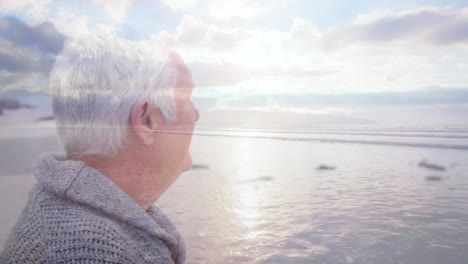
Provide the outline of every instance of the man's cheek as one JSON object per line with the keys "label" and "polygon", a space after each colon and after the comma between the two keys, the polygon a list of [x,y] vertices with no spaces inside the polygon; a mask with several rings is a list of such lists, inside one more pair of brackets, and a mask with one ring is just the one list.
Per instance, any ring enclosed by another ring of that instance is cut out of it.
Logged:
{"label": "man's cheek", "polygon": [[190,154],[188,152],[186,156],[185,155],[184,164],[184,171],[190,170],[192,167],[192,159]]}

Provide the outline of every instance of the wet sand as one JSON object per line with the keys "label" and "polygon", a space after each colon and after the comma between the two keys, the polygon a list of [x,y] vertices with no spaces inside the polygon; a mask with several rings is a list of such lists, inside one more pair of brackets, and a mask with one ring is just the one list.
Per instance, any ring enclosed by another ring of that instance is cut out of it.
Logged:
{"label": "wet sand", "polygon": [[[157,203],[173,220],[186,240],[188,263],[414,263],[465,263],[468,256],[468,186],[468,151],[463,150],[419,147],[293,141],[264,138],[195,136],[191,150],[197,168],[182,175]],[[4,152],[1,157],[0,190],[1,207],[0,244],[2,244],[26,200],[27,192],[34,182],[28,163],[14,164],[16,159],[31,160],[38,152],[59,147],[44,139],[38,138],[27,141],[1,140],[0,144],[11,149],[9,153]],[[434,171],[418,165],[423,159],[444,166],[445,171]],[[322,164],[335,167],[335,170],[316,170]]]}

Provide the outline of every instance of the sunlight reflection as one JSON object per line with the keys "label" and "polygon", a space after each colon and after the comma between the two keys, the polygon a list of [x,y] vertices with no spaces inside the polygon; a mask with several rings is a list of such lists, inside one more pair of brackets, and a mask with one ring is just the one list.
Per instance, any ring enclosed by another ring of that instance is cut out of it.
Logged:
{"label": "sunlight reflection", "polygon": [[243,224],[248,227],[252,228],[256,226],[258,221],[261,217],[261,213],[258,207],[259,196],[253,188],[246,188],[239,192],[239,202],[240,200],[239,206],[236,211]]}
{"label": "sunlight reflection", "polygon": [[247,239],[252,240],[258,238],[259,236],[260,235],[266,232],[264,231],[252,231],[248,233],[245,237]]}
{"label": "sunlight reflection", "polygon": [[[258,207],[260,197],[262,192],[254,182],[254,183],[238,185],[235,188],[238,195],[238,205],[235,211],[243,225],[249,228],[253,228],[257,225],[258,221],[261,217],[261,213]],[[240,164],[237,173],[237,180],[240,181],[251,179],[257,177],[256,164],[257,166],[257,156],[255,151],[255,147],[252,140],[243,140],[239,142],[238,148],[236,151],[237,164]]]}
{"label": "sunlight reflection", "polygon": [[235,158],[237,159],[235,163],[239,165],[238,167],[237,176],[237,180],[242,180],[249,179],[255,177],[255,169],[254,167],[256,163],[255,147],[251,145],[253,145],[251,139],[247,139],[243,140],[240,140],[238,146],[237,144],[237,149],[234,150],[236,155]]}

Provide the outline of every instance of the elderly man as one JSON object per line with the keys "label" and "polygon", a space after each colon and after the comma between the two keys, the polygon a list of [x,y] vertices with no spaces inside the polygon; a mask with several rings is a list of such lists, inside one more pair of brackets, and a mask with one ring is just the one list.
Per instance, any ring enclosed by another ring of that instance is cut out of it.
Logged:
{"label": "elderly man", "polygon": [[176,53],[165,53],[152,47],[149,43],[124,40],[107,33],[68,41],[57,58],[50,76],[50,90],[54,98],[53,107],[60,139],[65,150],[65,154],[44,154],[37,163],[34,172],[38,182],[34,187],[24,210],[5,246],[5,250],[0,257],[0,263],[184,263],[185,251],[183,241],[173,224],[153,203],[170,187],[182,172],[191,168],[191,158],[188,151],[194,126],[199,114],[190,100],[193,85],[190,72]]}

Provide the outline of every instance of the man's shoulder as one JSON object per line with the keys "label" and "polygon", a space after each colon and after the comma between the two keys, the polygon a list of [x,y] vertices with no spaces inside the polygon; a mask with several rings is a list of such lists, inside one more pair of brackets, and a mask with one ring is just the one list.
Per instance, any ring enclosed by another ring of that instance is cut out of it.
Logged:
{"label": "man's shoulder", "polygon": [[[0,259],[2,263],[19,263],[26,260],[32,264],[36,258],[40,263],[45,257],[50,262],[62,260],[80,259],[89,260],[89,263],[94,263],[93,260],[112,260],[116,263],[134,263],[138,257],[138,250],[124,238],[126,232],[122,232],[123,228],[100,212],[91,208],[57,196],[40,188],[40,186],[35,186],[23,211],[6,244]],[[13,261],[20,257],[22,261]]]}
{"label": "man's shoulder", "polygon": [[78,228],[81,223],[93,223],[100,228],[103,228],[101,226],[117,227],[105,214],[89,206],[75,202],[69,199],[61,197],[43,189],[40,185],[35,185],[30,193],[28,201],[18,221],[20,223],[34,219],[36,222],[44,227],[51,225],[50,228],[42,229],[43,232],[48,232],[56,227],[70,227],[75,224]]}
{"label": "man's shoulder", "polygon": [[125,223],[120,222],[103,212],[84,204],[78,203],[73,201],[56,195],[47,191],[39,190],[36,198],[30,202],[30,206],[35,208],[29,211],[34,213],[42,228],[43,237],[47,240],[57,241],[61,239],[70,239],[74,242],[82,241],[89,239],[98,243],[104,244],[106,240],[110,243],[114,244],[122,241],[129,228]]}

